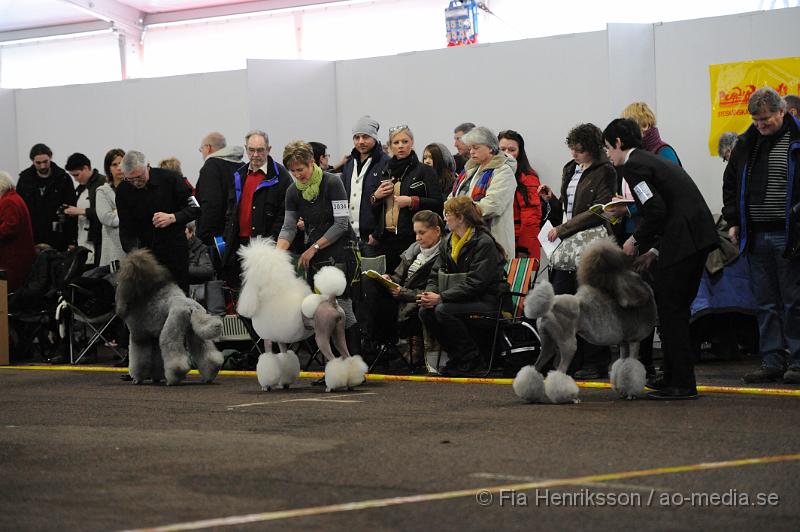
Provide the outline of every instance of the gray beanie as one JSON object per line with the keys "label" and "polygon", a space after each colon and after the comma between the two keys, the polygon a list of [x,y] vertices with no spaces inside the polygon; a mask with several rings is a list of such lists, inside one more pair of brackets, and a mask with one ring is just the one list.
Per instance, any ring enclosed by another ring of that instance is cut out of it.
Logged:
{"label": "gray beanie", "polygon": [[365,134],[373,138],[379,142],[378,133],[380,127],[378,122],[368,115],[365,115],[358,119],[352,129],[352,133],[354,136],[358,134]]}

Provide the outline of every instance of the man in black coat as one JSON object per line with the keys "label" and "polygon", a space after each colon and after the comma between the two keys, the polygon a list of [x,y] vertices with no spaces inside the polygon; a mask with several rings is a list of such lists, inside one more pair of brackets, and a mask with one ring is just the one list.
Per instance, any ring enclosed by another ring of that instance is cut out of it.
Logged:
{"label": "man in black coat", "polygon": [[[640,272],[652,271],[655,295],[661,327],[664,356],[664,379],[651,383],[655,391],[648,396],[655,399],[691,399],[697,397],[690,333],[690,308],[698,289],[707,255],[719,242],[713,218],[701,193],[689,175],[680,167],[641,148],[642,140],[639,126],[631,119],[616,119],[609,124],[603,133],[608,156],[631,188],[642,222],[634,233],[622,247],[629,256],[639,252],[633,268]],[[625,212],[613,212],[619,216]]]}
{"label": "man in black coat", "polygon": [[67,216],[64,212],[65,206],[75,205],[77,199],[71,177],[52,161],[52,151],[45,144],[35,144],[30,151],[31,166],[20,173],[16,189],[25,202],[31,215],[34,243],[45,243],[60,251],[66,251],[69,245],[75,245],[77,238],[77,223],[75,218]]}
{"label": "man in black coat", "polygon": [[234,173],[244,168],[243,159],[243,148],[239,146],[227,146],[225,137],[220,132],[211,132],[201,141],[200,151],[204,159],[204,163],[200,170],[196,188],[196,196],[201,208],[201,213],[197,223],[197,237],[204,243],[209,246],[214,244],[214,238],[224,234],[225,226],[225,217],[229,192],[233,185]]}
{"label": "man in black coat", "polygon": [[124,155],[121,165],[125,180],[117,189],[116,202],[119,219],[119,234],[123,249],[127,252],[140,248],[148,248],[171,273],[175,281],[184,291],[188,291],[188,244],[184,230],[186,224],[197,217],[200,209],[191,189],[179,173],[159,168],[150,168],[143,153],[131,150]]}

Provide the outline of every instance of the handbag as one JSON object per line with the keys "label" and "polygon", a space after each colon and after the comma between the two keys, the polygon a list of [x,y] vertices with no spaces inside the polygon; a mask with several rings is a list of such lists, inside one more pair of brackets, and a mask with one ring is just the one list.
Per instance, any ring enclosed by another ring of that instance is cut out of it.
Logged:
{"label": "handbag", "polygon": [[439,294],[450,288],[457,286],[462,283],[467,279],[467,273],[448,273],[440,271],[438,273],[438,282]]}
{"label": "handbag", "polygon": [[608,231],[604,225],[601,225],[586,229],[562,240],[558,247],[554,250],[550,259],[550,265],[552,269],[567,271],[576,271],[580,260],[580,255],[587,246],[596,240],[608,237]]}

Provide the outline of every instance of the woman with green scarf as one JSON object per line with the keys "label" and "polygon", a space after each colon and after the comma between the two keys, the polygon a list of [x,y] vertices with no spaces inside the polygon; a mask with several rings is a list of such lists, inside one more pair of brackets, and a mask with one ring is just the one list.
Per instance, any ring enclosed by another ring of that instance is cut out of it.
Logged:
{"label": "woman with green scarf", "polygon": [[451,232],[440,240],[438,256],[429,276],[426,289],[416,298],[420,308],[420,318],[426,330],[433,334],[449,357],[449,361],[440,374],[453,376],[472,373],[482,366],[483,362],[478,346],[463,319],[471,315],[496,313],[503,295],[509,290],[504,269],[506,257],[504,251],[486,227],[481,209],[469,196],[458,196],[447,200],[444,205],[445,220]]}

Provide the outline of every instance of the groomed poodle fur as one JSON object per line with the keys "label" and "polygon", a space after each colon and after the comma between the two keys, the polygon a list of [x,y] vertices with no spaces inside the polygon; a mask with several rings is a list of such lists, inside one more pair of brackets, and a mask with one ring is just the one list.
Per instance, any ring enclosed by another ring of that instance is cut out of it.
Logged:
{"label": "groomed poodle fur", "polygon": [[[299,377],[299,362],[295,354],[287,349],[288,345],[305,339],[313,335],[320,350],[326,358],[325,376],[327,391],[349,389],[363,382],[367,367],[360,356],[350,356],[346,345],[344,328],[345,314],[335,299],[346,290],[347,281],[343,273],[335,267],[324,267],[314,276],[314,284],[319,294],[313,293],[307,283],[296,275],[289,253],[276,248],[273,240],[257,238],[239,250],[244,280],[237,307],[239,314],[252,319],[254,329],[266,342],[278,342],[281,352],[278,357],[269,352],[260,356],[257,372],[262,389],[267,391],[279,386],[286,388]],[[336,358],[331,348],[331,340],[342,357]]]}
{"label": "groomed poodle fur", "polygon": [[[619,247],[609,239],[603,239],[590,245],[582,254],[577,274],[579,287],[575,295],[555,295],[552,286],[546,281],[539,283],[525,299],[525,316],[536,320],[542,344],[541,353],[535,364],[521,369],[514,382],[515,394],[529,402],[543,402],[564,403],[577,402],[578,387],[566,373],[577,348],[576,334],[593,344],[603,346],[620,345],[620,358],[612,365],[610,377],[612,387],[621,397],[634,398],[644,393],[645,370],[638,358],[638,343],[650,334],[656,323],[656,306],[651,288],[634,272],[629,269],[627,258]],[[544,380],[539,372],[554,355],[560,355],[556,367]]]}
{"label": "groomed poodle fur", "polygon": [[178,384],[184,379],[190,368],[190,352],[204,383],[213,382],[223,362],[223,357],[210,340],[221,336],[222,322],[219,317],[210,315],[199,303],[187,297],[179,287],[172,282],[171,276],[167,269],[160,265],[149,250],[143,249],[132,252],[122,259],[117,279],[116,302],[117,314],[124,320],[130,331],[129,360],[129,372],[134,384],[138,384],[148,379],[156,383],[166,379],[168,385]]}

